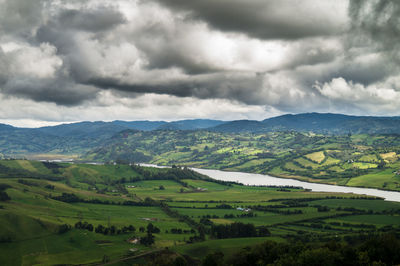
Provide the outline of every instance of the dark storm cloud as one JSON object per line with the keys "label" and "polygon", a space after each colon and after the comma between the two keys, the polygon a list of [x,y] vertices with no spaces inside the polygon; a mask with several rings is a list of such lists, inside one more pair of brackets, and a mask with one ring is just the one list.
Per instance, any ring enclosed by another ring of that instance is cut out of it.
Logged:
{"label": "dark storm cloud", "polygon": [[51,21],[44,25],[43,25],[38,29],[36,37],[39,43],[49,43],[53,45],[57,48],[57,54],[63,58],[63,67],[65,71],[60,71],[59,74],[63,73],[67,73],[70,77],[72,82],[79,83],[86,80],[88,75],[90,75],[87,63],[89,59],[86,55],[82,54],[82,50],[79,43],[76,39],[75,36],[78,32],[64,29],[62,24],[58,23],[60,21]]}
{"label": "dark storm cloud", "polygon": [[[357,62],[350,62],[346,63],[336,71],[330,74],[330,76],[342,77],[347,80],[350,80],[354,82],[359,83],[366,85],[372,84],[379,81],[383,80],[393,73],[393,69],[387,61],[386,58],[380,58],[369,63]],[[324,81],[323,79],[319,81]]]}
{"label": "dark storm cloud", "polygon": [[0,9],[0,34],[10,34],[21,35],[28,38],[31,34],[32,28],[40,24],[43,18],[43,5],[44,1],[40,0],[29,1],[21,0],[14,0],[10,1],[0,1],[1,8]]}
{"label": "dark storm cloud", "polygon": [[8,81],[5,87],[1,92],[5,95],[16,96],[31,99],[38,102],[52,102],[60,105],[71,106],[82,104],[85,101],[94,98],[97,92],[97,90],[88,86],[77,85],[68,81],[64,81],[48,79],[45,80],[20,77],[18,80],[13,79]]}
{"label": "dark storm cloud", "polygon": [[[237,0],[194,0],[190,1],[182,0],[156,0],[161,4],[165,5],[175,10],[188,12],[187,16],[192,19],[197,19],[206,21],[211,26],[223,31],[239,32],[255,38],[266,39],[297,39],[307,37],[338,34],[344,31],[342,21],[336,20],[332,17],[327,16],[327,10],[315,10],[314,6],[318,4],[316,1],[294,1],[284,0],[276,1],[254,0],[245,1]],[[329,10],[329,13],[335,14],[335,10]]]}
{"label": "dark storm cloud", "polygon": [[[81,84],[79,84],[90,76],[90,68],[85,62],[89,59],[87,55],[83,53],[79,41],[77,41],[76,36],[80,31],[89,32],[96,34],[101,34],[113,29],[116,26],[125,22],[125,17],[119,12],[113,9],[106,9],[105,7],[87,10],[60,10],[58,14],[40,25],[39,24],[34,37],[27,40],[32,44],[50,44],[54,49],[54,54],[39,54],[34,57],[24,59],[27,61],[44,59],[40,57],[54,57],[58,56],[62,62],[58,70],[48,77],[38,77],[34,74],[26,75],[26,73],[8,73],[4,71],[0,75],[0,82],[3,81],[3,87],[1,90],[2,94],[28,98],[40,102],[52,102],[65,106],[79,105],[86,101],[96,97],[98,90],[92,87]],[[12,53],[8,56],[14,61],[18,53],[23,53],[27,49],[33,49],[24,47],[19,51]],[[6,67],[3,67],[5,61],[1,60],[5,56],[0,49],[0,70]],[[23,66],[23,62],[14,63],[14,68],[16,72]],[[37,53],[44,53],[38,49]],[[15,32],[13,28],[10,32]],[[21,26],[22,22],[17,25]]]}
{"label": "dark storm cloud", "polygon": [[[10,80],[2,93],[30,98],[36,101],[52,101],[62,105],[78,105],[96,95],[91,88],[112,89],[135,93],[147,93],[166,94],[181,97],[194,97],[202,99],[211,99],[215,98],[235,100],[248,104],[263,104],[270,101],[265,94],[263,83],[264,77],[246,69],[241,71],[231,69],[229,63],[214,63],[211,58],[205,59],[204,51],[217,49],[212,46],[196,50],[196,45],[204,46],[208,44],[208,28],[198,27],[193,19],[204,20],[210,25],[223,31],[242,32],[249,36],[264,39],[295,39],[314,36],[335,34],[342,30],[342,25],[333,23],[329,18],[325,23],[314,23],[319,15],[309,16],[313,11],[307,11],[310,2],[300,5],[297,11],[292,8],[293,2],[286,1],[278,2],[252,1],[248,2],[220,0],[222,1],[195,1],[191,2],[163,1],[168,7],[190,12],[186,17],[174,16],[171,20],[155,19],[149,20],[146,13],[130,21],[116,8],[104,5],[87,8],[61,8],[51,15],[38,26],[34,41],[30,40],[32,44],[48,43],[56,48],[56,55],[62,59],[62,64],[53,77],[46,79],[41,79],[25,76]],[[148,72],[147,78],[142,78],[135,72],[121,75],[117,73],[130,69],[130,65],[123,65],[118,69],[113,69],[117,75],[110,74],[101,67],[123,60],[124,54],[119,58],[112,58],[108,61],[104,59],[110,47],[117,47],[125,42],[132,45],[138,49],[142,61],[147,62],[141,66],[140,72]],[[315,47],[300,46],[301,53],[292,54],[293,58],[287,63],[283,63],[286,67],[295,68],[302,65],[314,65],[332,60],[335,54],[334,50]],[[186,74],[170,78],[171,68],[178,68]],[[130,23],[127,28],[136,28],[133,32],[118,31],[117,26]],[[193,40],[188,34],[197,30],[202,31],[202,35],[195,35]],[[138,28],[134,27],[135,20],[147,22]],[[252,53],[251,48],[241,50],[243,54]],[[291,101],[273,100],[279,105],[282,101],[286,104]],[[153,74],[151,70],[159,70],[166,71]],[[310,54],[306,55],[310,50],[314,50]],[[293,16],[296,12],[297,18]]]}
{"label": "dark storm cloud", "polygon": [[350,25],[349,30],[343,37],[344,50],[340,55],[345,57],[342,62],[336,68],[330,72],[325,74],[325,78],[318,80],[324,82],[335,77],[341,77],[347,80],[365,85],[369,85],[378,82],[383,81],[389,77],[398,74],[400,59],[400,1],[395,1],[381,0],[371,1],[351,0],[349,3],[348,13],[350,18]]}
{"label": "dark storm cloud", "polygon": [[8,77],[8,72],[9,72],[8,68],[9,68],[8,64],[7,60],[8,61],[1,47],[0,48],[0,86],[2,85],[7,81]]}
{"label": "dark storm cloud", "polygon": [[154,49],[144,46],[138,45],[139,48],[146,53],[149,63],[146,67],[149,69],[167,69],[173,67],[177,67],[182,69],[186,74],[193,75],[211,73],[218,72],[223,70],[205,62],[197,62],[191,58],[181,50],[179,52],[179,48],[175,46],[171,46],[166,43],[165,48],[152,50]]}
{"label": "dark storm cloud", "polygon": [[[97,78],[89,80],[86,84],[105,89],[115,89],[132,93],[151,93],[172,95],[180,97],[194,97],[202,99],[218,98],[236,100],[240,99],[240,101],[249,104],[263,104],[264,100],[260,96],[259,98],[263,75],[236,73],[210,74],[201,75],[185,80],[178,80],[166,81],[162,83],[141,83],[137,84],[133,83],[125,83],[112,78]],[[252,88],[251,94],[250,92],[242,88]]]}
{"label": "dark storm cloud", "polygon": [[[148,62],[147,69],[165,69],[173,67],[179,67],[187,73],[190,74],[198,74],[214,72],[222,70],[210,64],[199,60],[193,60],[193,51],[183,43],[182,39],[185,39],[188,34],[187,29],[175,28],[171,29],[166,26],[161,24],[161,22],[154,22],[141,28],[132,38],[137,48],[146,54]],[[183,23],[179,21],[176,23]]]}
{"label": "dark storm cloud", "polygon": [[[103,7],[89,10],[62,10],[39,28],[36,35],[38,43],[47,42],[57,47],[57,54],[63,57],[63,70],[58,73],[68,73],[72,84],[83,84],[105,89],[113,89],[135,93],[147,93],[166,94],[181,97],[194,97],[202,99],[218,98],[235,100],[248,104],[262,104],[273,102],[276,106],[289,105],[293,102],[288,96],[280,95],[269,83],[264,87],[263,76],[250,71],[232,71],[230,64],[218,65],[209,60],[205,60],[195,49],[197,42],[186,37],[191,30],[207,30],[200,27],[190,26],[190,20],[173,17],[173,25],[155,20],[145,24],[123,40],[132,44],[139,50],[147,63],[142,66],[142,70],[150,73],[146,79],[136,77],[136,73],[115,76],[100,70],[103,65],[113,63],[108,61],[93,59],[107,53],[105,49],[118,44],[119,40],[109,40],[107,44],[102,37],[113,28],[128,22],[121,13],[113,9],[106,11]],[[283,2],[279,5],[273,2],[254,1],[249,3],[248,9],[243,9],[243,2],[236,1],[229,3],[232,8],[225,10],[215,8],[226,13],[223,17],[230,21],[235,12],[245,12],[236,18],[240,22],[233,22],[255,30],[254,33],[250,30],[248,35],[253,35],[262,28],[262,38],[275,38],[279,28],[279,38],[297,38],[332,34],[339,28],[332,30],[338,25],[322,25],[307,21],[302,24],[297,21],[289,21],[286,16],[280,17],[271,14],[281,7],[284,12],[293,12],[288,2]],[[322,48],[317,45],[301,44],[297,53],[289,55],[290,59],[286,66],[293,69],[302,65],[313,65],[331,61],[336,54],[336,50]],[[60,90],[59,97],[48,97],[47,93],[36,93],[35,100],[40,100],[43,96],[45,101],[53,100],[59,104],[80,104],[81,100],[91,96],[82,97],[74,92],[64,102],[61,95],[65,95],[65,86],[53,86],[55,91]],[[175,78],[169,78],[170,68],[180,68],[186,75]],[[311,86],[315,79],[309,77],[313,82],[296,84],[308,94],[306,85]],[[227,4],[223,1],[207,2],[211,9],[216,5]],[[87,41],[94,40],[99,44],[95,47],[87,47]],[[164,69],[166,73],[150,74],[152,69]],[[201,8],[205,7],[200,2],[193,2],[193,9]],[[82,39],[81,32],[87,31],[93,33]],[[250,13],[259,10],[256,20]],[[30,95],[33,90],[28,87],[25,95]],[[15,93],[24,94],[21,86]],[[131,66],[127,65],[117,71],[123,71]],[[292,88],[280,88],[288,93]],[[300,82],[292,73],[288,73],[289,78],[295,77]],[[273,94],[274,101],[267,99]],[[241,53],[252,53],[249,49]],[[210,45],[207,50],[216,49]],[[115,34],[123,34],[117,30]],[[117,61],[123,58],[113,58]],[[145,14],[142,20],[146,21]],[[82,96],[85,91],[82,87]],[[275,81],[274,86],[279,86]]]}
{"label": "dark storm cloud", "polygon": [[75,41],[74,36],[82,31],[86,31],[95,33],[99,33],[99,35],[93,35],[92,38],[101,38],[101,33],[105,33],[108,31],[121,24],[126,23],[126,19],[122,13],[114,9],[108,9],[105,7],[99,7],[95,9],[85,10],[68,9],[66,10],[61,10],[57,16],[53,17],[40,26],[37,31],[36,36],[38,42],[48,42],[54,44],[57,48],[59,53],[68,53],[80,46]]}
{"label": "dark storm cloud", "polygon": [[349,10],[349,14],[352,19],[352,31],[357,33],[352,40],[353,44],[361,46],[368,45],[379,51],[386,53],[391,59],[395,59],[397,64],[400,63],[400,54],[399,50],[400,46],[400,1],[394,1],[381,0],[377,1],[366,1],[354,0],[350,2]]}
{"label": "dark storm cloud", "polygon": [[78,107],[93,104],[99,96],[114,93],[122,98],[136,98],[148,93],[167,98],[170,94],[175,101],[185,101],[182,98],[227,100],[245,105],[259,105],[292,112],[312,110],[326,110],[329,104],[330,111],[352,110],[351,100],[361,99],[371,105],[377,96],[384,100],[386,91],[379,90],[392,87],[399,90],[395,82],[385,84],[386,80],[398,75],[398,63],[400,59],[400,1],[350,1],[330,1],[308,0],[299,1],[233,0],[182,0],[49,1],[1,0],[0,18],[0,94],[32,99],[38,102],[53,102],[57,104]]}
{"label": "dark storm cloud", "polygon": [[349,15],[351,16],[353,29],[356,30],[367,33],[375,40],[385,44],[388,47],[392,47],[397,44],[393,40],[400,40],[400,3],[397,1],[380,0],[376,1],[351,0],[349,8]]}
{"label": "dark storm cloud", "polygon": [[96,32],[106,31],[118,25],[126,22],[125,17],[118,11],[113,9],[109,9],[105,7],[101,7],[95,10],[86,11],[76,10],[66,10],[62,12],[59,16],[58,21],[62,27],[69,28],[77,30]]}

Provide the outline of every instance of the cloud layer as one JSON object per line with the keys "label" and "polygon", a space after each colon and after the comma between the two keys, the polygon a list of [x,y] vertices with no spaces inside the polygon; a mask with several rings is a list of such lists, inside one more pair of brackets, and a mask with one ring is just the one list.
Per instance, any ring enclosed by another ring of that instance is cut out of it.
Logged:
{"label": "cloud layer", "polygon": [[226,119],[247,118],[258,119],[288,112],[344,112],[353,114],[400,115],[398,106],[400,83],[399,67],[400,59],[400,3],[396,1],[328,1],[308,0],[304,1],[182,0],[123,0],[49,1],[0,0],[0,83],[0,121],[59,121],[132,119],[174,119],[194,117],[208,117]]}

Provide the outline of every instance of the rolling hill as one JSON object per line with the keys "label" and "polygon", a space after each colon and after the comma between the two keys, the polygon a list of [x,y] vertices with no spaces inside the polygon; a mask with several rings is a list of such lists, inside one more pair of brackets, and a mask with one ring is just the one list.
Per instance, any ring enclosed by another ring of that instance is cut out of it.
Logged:
{"label": "rolling hill", "polygon": [[400,134],[400,117],[382,117],[352,116],[337,114],[306,113],[293,115],[289,114],[266,119],[262,121],[248,120],[225,121],[205,119],[182,120],[169,122],[163,121],[119,121],[105,122],[101,121],[91,122],[82,122],[37,128],[18,128],[2,124],[0,126],[0,153],[13,156],[42,153],[65,154],[83,154],[92,149],[102,147],[107,141],[120,132],[127,130],[137,130],[145,132],[164,130],[171,131],[188,131],[203,130],[207,131],[233,134],[240,133],[259,133],[293,131],[332,135],[365,134]]}
{"label": "rolling hill", "polygon": [[89,121],[37,128],[19,128],[4,124],[0,124],[0,153],[11,156],[21,156],[30,154],[45,153],[70,154],[81,154],[89,150],[102,145],[107,140],[111,138],[118,133],[127,130],[132,130],[149,131],[162,129],[167,130],[195,130],[213,127],[222,123],[224,121],[203,119],[195,119],[193,120],[184,120],[171,122],[159,121],[122,121],[104,122],[102,121],[88,122]]}

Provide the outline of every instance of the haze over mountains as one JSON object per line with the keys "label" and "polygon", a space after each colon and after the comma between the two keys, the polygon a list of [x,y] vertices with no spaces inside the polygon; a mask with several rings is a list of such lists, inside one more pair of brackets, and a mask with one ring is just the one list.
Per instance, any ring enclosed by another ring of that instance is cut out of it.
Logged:
{"label": "haze over mountains", "polygon": [[289,130],[302,131],[311,131],[316,133],[335,134],[345,134],[350,133],[355,134],[359,133],[380,134],[395,134],[400,133],[400,117],[384,117],[362,116],[351,116],[340,114],[334,114],[307,113],[294,115],[289,114],[266,119],[262,121],[248,121],[250,120],[233,121],[225,123],[214,128],[213,130],[224,132],[252,132],[275,131],[285,131]]}
{"label": "haze over mountains", "polygon": [[171,122],[161,121],[138,121],[84,122],[37,128],[18,128],[3,124],[0,125],[0,153],[7,155],[18,154],[43,153],[80,153],[95,147],[101,146],[104,141],[112,137],[119,132],[126,130],[150,131],[155,130],[205,130],[228,133],[235,133],[242,132],[257,133],[275,131],[294,131],[330,134],[361,134],[365,133],[372,134],[400,134],[400,117],[382,117],[352,116],[337,114],[306,113],[293,115],[289,114],[266,119],[262,121],[248,120],[225,121],[205,119],[184,120]]}
{"label": "haze over mountains", "polygon": [[265,119],[261,121],[253,120],[242,120],[226,121],[207,119],[195,119],[174,121],[170,122],[162,121],[125,121],[117,120],[110,122],[97,121],[93,122],[88,121],[35,128],[19,128],[4,124],[0,124],[0,131],[20,131],[44,133],[44,134],[58,136],[84,136],[88,135],[93,136],[116,133],[126,129],[131,129],[144,131],[161,130],[198,130],[202,129],[225,132],[241,132],[284,131],[288,130],[305,131],[312,131],[316,133],[331,133],[336,134],[349,133],[378,133],[382,134],[400,133],[400,117],[396,116],[390,117],[364,116],[352,116],[340,114],[322,113],[305,113],[303,114],[289,114]]}

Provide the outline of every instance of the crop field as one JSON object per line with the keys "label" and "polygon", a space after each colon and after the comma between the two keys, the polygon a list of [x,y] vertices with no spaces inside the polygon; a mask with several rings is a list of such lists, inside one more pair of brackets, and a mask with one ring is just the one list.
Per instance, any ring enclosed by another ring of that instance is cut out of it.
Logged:
{"label": "crop field", "polygon": [[313,205],[319,205],[326,206],[330,208],[349,208],[357,206],[357,209],[362,209],[368,211],[372,211],[377,212],[395,210],[399,208],[399,204],[395,202],[387,201],[374,201],[363,199],[330,199],[328,200],[319,200],[313,201]]}
{"label": "crop field", "polygon": [[370,162],[372,163],[379,162],[379,158],[374,154],[370,154],[368,155],[364,155],[359,158],[360,161],[363,162]]}
{"label": "crop field", "polygon": [[325,159],[325,156],[323,151],[318,151],[320,152],[316,152],[309,154],[306,155],[307,158],[315,162],[320,163]]}
{"label": "crop field", "polygon": [[343,217],[330,220],[330,221],[334,221],[347,222],[354,224],[370,224],[378,226],[376,227],[381,227],[389,225],[395,226],[399,226],[400,224],[400,216],[384,215],[352,215],[354,216]]}
{"label": "crop field", "polygon": [[121,256],[122,249],[126,254],[132,246],[124,240],[125,237],[111,236],[106,236],[94,233],[77,230],[72,230],[62,235],[54,234],[49,234],[46,236],[28,239],[18,242],[6,244],[1,244],[0,261],[5,265],[39,265],[70,264],[93,263],[97,262],[105,255],[111,258],[117,258]]}
{"label": "crop field", "polygon": [[[0,261],[2,265],[39,265],[100,263],[144,256],[150,252],[158,252],[166,247],[177,254],[189,256],[200,262],[209,253],[220,251],[229,256],[247,246],[252,246],[268,240],[287,242],[309,239],[336,239],[363,232],[378,233],[390,226],[392,230],[400,230],[400,204],[363,196],[358,197],[353,194],[310,192],[300,188],[254,187],[216,181],[186,169],[175,168],[165,169],[120,165],[54,164],[22,160],[0,161],[0,165],[4,166],[3,175],[0,179],[0,190],[8,196],[0,202]],[[264,230],[264,235],[219,238],[215,232],[223,226],[248,225],[258,230]],[[150,224],[158,229],[153,234],[154,243],[149,245],[141,242],[131,243],[127,240],[146,239]],[[82,228],[79,224],[92,225],[92,230]]]}
{"label": "crop field", "polygon": [[353,186],[360,186],[369,187],[374,186],[383,188],[388,189],[399,190],[400,188],[400,176],[394,173],[392,169],[388,169],[386,170],[374,173],[364,175],[350,179],[347,184]]}
{"label": "crop field", "polygon": [[[205,131],[157,131],[153,132],[133,132],[125,136],[121,140],[117,138],[107,146],[107,149],[93,150],[82,157],[87,160],[110,161],[122,160],[135,161],[126,156],[130,150],[145,151],[146,162],[161,165],[175,165],[266,174],[322,183],[369,187],[394,190],[400,190],[400,186],[393,180],[371,182],[371,176],[384,176],[389,172],[393,173],[400,170],[398,155],[400,151],[400,137],[396,135],[324,135],[311,133],[291,132],[245,133],[225,133]],[[107,154],[103,154],[103,150],[108,150]],[[142,160],[141,156],[138,160]]]}
{"label": "crop field", "polygon": [[183,181],[189,185],[193,187],[197,188],[200,190],[204,190],[221,191],[226,190],[230,187],[228,187],[225,185],[209,182],[201,180],[190,180],[184,179]]}
{"label": "crop field", "polygon": [[389,153],[384,153],[380,154],[380,157],[387,163],[394,163],[398,158],[398,154],[397,156],[396,152],[387,152]]}

